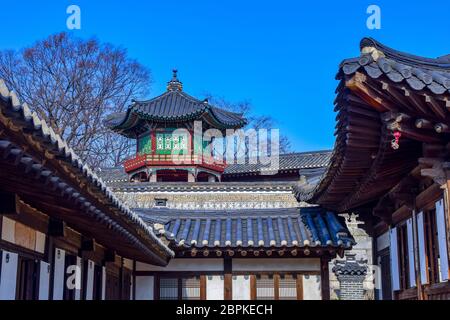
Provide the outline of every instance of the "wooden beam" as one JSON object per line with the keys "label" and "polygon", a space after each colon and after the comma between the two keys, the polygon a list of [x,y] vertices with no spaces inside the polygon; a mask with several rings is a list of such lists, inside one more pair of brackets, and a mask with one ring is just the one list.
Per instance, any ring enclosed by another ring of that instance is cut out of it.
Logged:
{"label": "wooden beam", "polygon": [[368,78],[363,74],[358,72],[353,75],[353,77],[346,81],[345,85],[357,95],[376,110],[380,112],[385,112],[393,109],[389,102],[385,101],[371,89],[367,87],[364,83]]}
{"label": "wooden beam", "polygon": [[433,97],[427,94],[424,94],[425,98],[425,100],[429,105],[430,107],[438,117],[442,119],[446,119],[447,117],[445,107],[441,106]]}
{"label": "wooden beam", "polygon": [[390,96],[395,99],[396,103],[397,103],[409,111],[414,111],[414,107],[413,109],[406,100],[405,95],[400,92],[393,86],[383,81],[381,81],[383,90],[387,91]]}
{"label": "wooden beam", "polygon": [[423,129],[434,129],[433,123],[426,119],[417,119],[415,122],[415,124],[416,128]]}
{"label": "wooden beam", "polygon": [[425,103],[419,100],[416,94],[412,92],[407,88],[406,87],[402,87],[405,96],[419,112],[425,115],[429,114],[426,107]]}
{"label": "wooden beam", "polygon": [[414,125],[414,127],[404,123],[393,122],[389,122],[387,125],[387,129],[394,131],[398,131],[402,133],[402,135],[413,140],[429,143],[437,143],[442,142],[442,138],[434,132],[428,132],[424,130],[416,129]]}
{"label": "wooden beam", "polygon": [[437,133],[450,133],[450,129],[449,126],[443,123],[439,123],[435,125],[434,128]]}
{"label": "wooden beam", "polygon": [[17,199],[15,194],[14,193],[4,192],[0,192],[0,214],[3,215],[13,215],[18,214],[18,212],[16,204],[18,199]]}

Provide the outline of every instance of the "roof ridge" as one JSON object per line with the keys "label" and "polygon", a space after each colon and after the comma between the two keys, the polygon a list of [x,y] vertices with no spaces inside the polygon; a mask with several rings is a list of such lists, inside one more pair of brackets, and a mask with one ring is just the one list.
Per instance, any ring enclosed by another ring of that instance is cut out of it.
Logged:
{"label": "roof ridge", "polygon": [[366,37],[361,40],[360,45],[360,49],[362,50],[366,47],[373,47],[380,51],[388,58],[392,58],[396,60],[400,61],[408,65],[416,66],[420,64],[423,68],[424,65],[431,68],[446,69],[450,69],[450,54],[449,54],[435,58],[431,58],[412,54],[397,50],[385,45],[371,37]]}

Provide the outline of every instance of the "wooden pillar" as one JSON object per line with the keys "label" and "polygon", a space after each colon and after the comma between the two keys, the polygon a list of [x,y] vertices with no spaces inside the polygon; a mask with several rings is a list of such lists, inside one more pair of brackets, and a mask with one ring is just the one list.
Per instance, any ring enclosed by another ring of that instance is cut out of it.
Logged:
{"label": "wooden pillar", "polygon": [[320,266],[321,276],[321,286],[322,300],[330,300],[330,288],[329,273],[329,269],[328,264],[330,260],[330,258],[326,256],[322,256],[320,260],[321,268]]}
{"label": "wooden pillar", "polygon": [[274,298],[275,300],[279,300],[279,288],[280,280],[280,276],[279,274],[275,274],[273,275],[274,285]]}
{"label": "wooden pillar", "polygon": [[207,300],[207,293],[206,291],[207,285],[206,281],[207,283],[206,275],[201,275],[200,278],[200,300]]}
{"label": "wooden pillar", "polygon": [[156,153],[156,135],[154,130],[152,130],[150,134],[151,138],[151,151],[152,155],[155,155]]}
{"label": "wooden pillar", "polygon": [[189,171],[188,172],[188,182],[196,182],[196,178],[194,173]]}
{"label": "wooden pillar", "polygon": [[252,300],[256,300],[257,298],[256,281],[256,275],[250,275],[250,289],[251,295],[250,293],[251,299]]}
{"label": "wooden pillar", "polygon": [[296,280],[297,296],[297,300],[303,300],[303,275],[301,274],[297,274],[296,276]]}
{"label": "wooden pillar", "polygon": [[224,258],[224,300],[232,300],[232,259],[228,256]]}

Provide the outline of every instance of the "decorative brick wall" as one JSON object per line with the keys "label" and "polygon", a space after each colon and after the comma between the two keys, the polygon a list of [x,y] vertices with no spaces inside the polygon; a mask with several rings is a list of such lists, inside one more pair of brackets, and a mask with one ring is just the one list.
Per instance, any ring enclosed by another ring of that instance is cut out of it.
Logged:
{"label": "decorative brick wall", "polygon": [[345,260],[335,260],[332,271],[336,276],[339,283],[338,298],[341,300],[366,300],[366,291],[364,287],[364,282],[367,275],[367,261],[361,260],[356,262],[356,254],[347,253]]}
{"label": "decorative brick wall", "polygon": [[363,285],[363,283],[365,276],[340,276],[338,277],[340,284],[340,291],[339,296],[341,300],[365,300],[365,291]]}

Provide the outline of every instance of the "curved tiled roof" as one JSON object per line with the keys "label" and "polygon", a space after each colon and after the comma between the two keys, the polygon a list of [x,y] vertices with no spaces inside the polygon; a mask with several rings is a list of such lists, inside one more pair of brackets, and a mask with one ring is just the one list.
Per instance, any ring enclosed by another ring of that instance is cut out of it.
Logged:
{"label": "curved tiled roof", "polygon": [[[31,133],[35,139],[39,142],[43,149],[58,155],[59,159],[70,165],[71,174],[82,176],[92,188],[101,194],[104,202],[110,206],[112,210],[116,210],[137,229],[142,236],[156,243],[160,250],[164,251],[168,256],[172,256],[173,252],[162,243],[155,235],[152,229],[135,213],[122,203],[106,185],[75,153],[67,144],[62,137],[55,133],[52,128],[48,126],[44,120],[40,119],[36,113],[31,111],[25,103],[21,104],[18,98],[14,92],[9,90],[2,79],[0,79],[0,97],[2,101],[2,113],[10,118],[21,127]],[[97,216],[99,220],[105,223],[113,225],[118,233],[131,241],[145,252],[152,251],[142,241],[131,234],[121,226],[121,222],[99,210],[91,203],[73,188],[64,182],[60,177],[54,176],[53,181],[63,193],[68,194],[78,203],[89,212]],[[33,158],[30,156],[31,161],[30,168],[37,168],[38,172],[44,173],[42,166],[37,163],[33,165]],[[51,178],[52,171],[47,169],[47,171]]]}
{"label": "curved tiled roof", "polygon": [[[334,102],[336,113],[336,141],[330,164],[322,178],[313,191],[302,195],[303,201],[310,201],[339,212],[349,211],[378,199],[394,186],[416,166],[423,142],[444,143],[448,140],[447,132],[439,132],[438,127],[448,125],[450,101],[450,55],[434,59],[420,57],[392,49],[370,38],[363,38],[360,44],[360,57],[347,59],[340,64],[336,79],[341,81],[336,90],[337,96]],[[397,130],[402,135],[399,149],[394,147],[392,143],[393,135]],[[431,129],[420,129],[416,121],[430,121]],[[389,114],[402,115],[396,119],[390,119]]]}
{"label": "curved tiled roof", "polygon": [[209,104],[207,100],[199,100],[182,91],[182,84],[177,80],[175,71],[174,77],[169,83],[166,92],[161,95],[149,100],[143,101],[133,101],[126,113],[116,113],[109,115],[105,121],[105,124],[112,129],[125,134],[127,130],[141,125],[140,121],[145,120],[154,122],[173,123],[200,119],[204,119],[211,125],[220,129],[237,128],[244,126],[247,122],[243,115],[218,108]]}
{"label": "curved tiled roof", "polygon": [[170,121],[191,120],[199,118],[204,113],[210,113],[218,122],[231,127],[240,126],[245,124],[245,119],[242,118],[242,114],[233,113],[210,105],[207,100],[201,101],[181,91],[168,91],[163,94],[153,99],[146,101],[134,101],[130,108],[132,112],[136,113],[141,117],[145,119],[159,121]]}
{"label": "curved tiled roof", "polygon": [[355,243],[349,232],[340,222],[335,214],[330,212],[323,212],[319,207],[308,207],[299,209],[270,209],[239,211],[239,213],[230,211],[191,211],[169,210],[148,210],[143,209],[139,211],[142,217],[150,223],[155,223],[155,229],[159,225],[159,233],[167,238],[175,247],[196,248],[258,248],[305,247],[336,247],[349,248]]}
{"label": "curved tiled roof", "polygon": [[[331,151],[326,150],[324,151],[303,152],[282,154],[279,157],[279,170],[289,170],[308,169],[326,167],[328,164],[331,157]],[[231,164],[227,166],[224,172],[225,175],[232,175],[232,174],[260,172],[267,170],[271,170],[270,166],[259,163],[254,164],[248,163],[243,164]]]}
{"label": "curved tiled roof", "polygon": [[[422,90],[426,90],[430,91],[434,94],[439,94],[450,93],[450,55],[434,59],[421,57],[398,51],[388,47],[371,38],[363,38],[360,44],[361,50],[361,56],[356,58],[346,59],[341,63],[339,73],[343,73],[349,75],[353,74],[360,70],[372,78],[377,79],[382,76],[386,76],[391,81],[398,83],[404,83],[416,91]],[[339,74],[337,78],[342,78]]]}
{"label": "curved tiled roof", "polygon": [[[301,170],[307,173],[310,171],[316,173],[316,171],[327,167],[331,157],[332,151],[326,151],[302,152],[297,153],[281,154],[279,157],[279,171],[288,170]],[[113,185],[124,184],[130,180],[123,167],[114,167],[112,168],[105,168],[99,169],[98,173],[106,183]],[[224,177],[229,176],[248,173],[262,173],[265,169],[269,167],[261,164],[253,164],[247,163],[245,164],[229,164],[224,171]]]}

